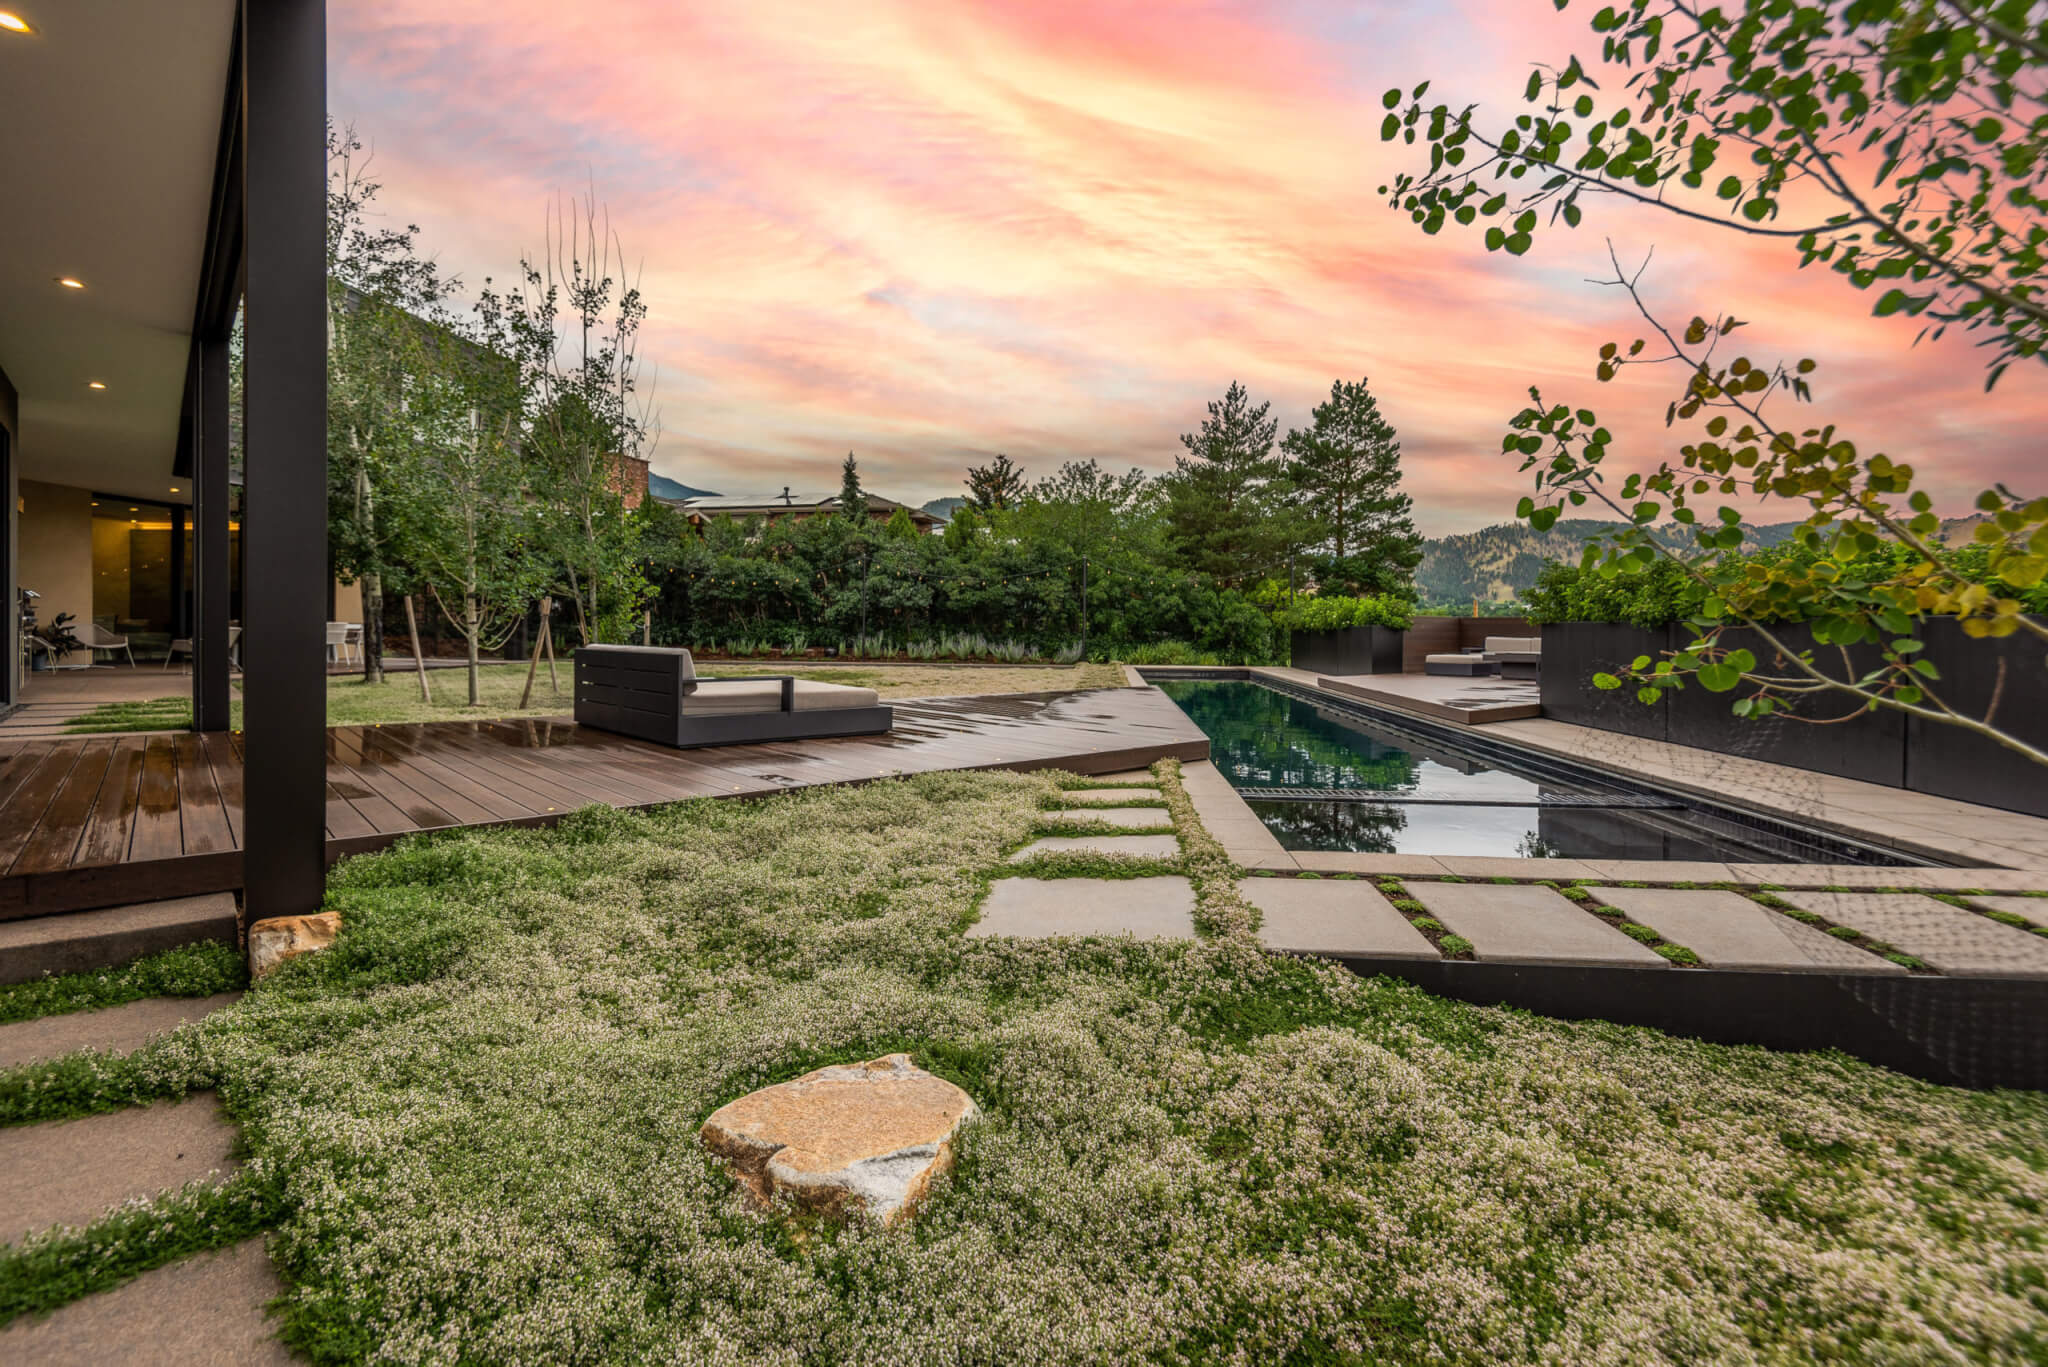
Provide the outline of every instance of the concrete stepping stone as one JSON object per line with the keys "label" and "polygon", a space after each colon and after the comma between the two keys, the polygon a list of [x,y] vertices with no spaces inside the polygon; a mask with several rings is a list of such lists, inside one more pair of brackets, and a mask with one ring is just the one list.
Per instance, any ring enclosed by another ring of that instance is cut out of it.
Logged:
{"label": "concrete stepping stone", "polygon": [[1368,884],[1284,879],[1244,879],[1238,884],[1241,894],[1263,914],[1259,938],[1267,949],[1344,956],[1437,960],[1441,957],[1434,946]]}
{"label": "concrete stepping stone", "polygon": [[1120,787],[1096,789],[1066,790],[1061,795],[1066,802],[1113,805],[1136,800],[1161,800],[1164,794],[1155,787]]}
{"label": "concrete stepping stone", "polygon": [[240,991],[199,998],[151,998],[104,1009],[74,1012],[0,1025],[0,1069],[62,1056],[85,1047],[121,1054],[142,1046],[156,1035],[231,1005],[241,998]]}
{"label": "concrete stepping stone", "polygon": [[1692,949],[1708,964],[1718,968],[1789,972],[1905,974],[1903,967],[1790,918],[1771,911],[1745,897],[1723,890],[1690,890],[1614,887],[1597,887],[1590,890],[1604,903],[1620,908],[1634,920],[1654,928],[1670,942]]}
{"label": "concrete stepping stone", "polygon": [[1533,886],[1411,882],[1409,893],[1450,930],[1471,942],[1478,959],[1660,969],[1670,967],[1665,959],[1550,889]]}
{"label": "concrete stepping stone", "polygon": [[1891,944],[1945,974],[2014,978],[2048,978],[2048,940],[1916,893],[1893,893],[1795,891],[1780,894],[1788,903]]}
{"label": "concrete stepping stone", "polygon": [[1193,921],[1195,898],[1190,880],[1177,875],[1128,879],[1040,879],[1013,877],[995,880],[984,903],[979,921],[966,932],[970,938],[1134,935],[1150,939],[1193,939],[1196,933]]}
{"label": "concrete stepping stone", "polygon": [[1096,825],[1125,829],[1144,829],[1173,825],[1171,814],[1166,808],[1120,807],[1069,810],[1041,813],[1041,821],[1061,824]]}
{"label": "concrete stepping stone", "polygon": [[1021,863],[1043,855],[1067,853],[1117,855],[1141,858],[1177,859],[1181,852],[1177,836],[1168,834],[1130,836],[1042,837],[1012,854],[1008,862]]}
{"label": "concrete stepping stone", "polygon": [[2013,896],[1997,896],[1987,895],[1972,897],[1968,900],[1987,909],[2015,914],[2039,926],[2048,926],[2048,899]]}
{"label": "concrete stepping stone", "polygon": [[0,985],[29,981],[46,975],[100,969],[171,948],[211,940],[235,945],[238,939],[237,909],[232,893],[220,893],[126,906],[0,922]]}
{"label": "concrete stepping stone", "polygon": [[1157,779],[1149,769],[1135,769],[1105,774],[1084,776],[1098,782],[1111,782],[1140,787],[1156,787]]}
{"label": "concrete stepping stone", "polygon": [[265,1307],[283,1291],[259,1236],[220,1251],[196,1255],[151,1270],[122,1285],[63,1306],[46,1317],[21,1317],[0,1331],[0,1361],[54,1367],[101,1367],[119,1363],[248,1365],[289,1364],[295,1360],[276,1338]]}
{"label": "concrete stepping stone", "polygon": [[181,1100],[67,1121],[0,1129],[0,1242],[12,1242],[27,1233],[59,1224],[77,1226],[92,1222],[126,1199],[153,1196],[209,1176],[225,1177],[239,1166],[230,1156],[236,1133],[209,1092]]}

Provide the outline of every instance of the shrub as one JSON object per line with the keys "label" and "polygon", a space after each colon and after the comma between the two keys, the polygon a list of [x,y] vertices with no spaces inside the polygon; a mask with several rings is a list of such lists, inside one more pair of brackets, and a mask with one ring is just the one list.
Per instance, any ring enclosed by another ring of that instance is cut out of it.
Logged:
{"label": "shrub", "polygon": [[1302,598],[1274,615],[1274,625],[1282,631],[1330,631],[1362,626],[1379,626],[1405,631],[1412,623],[1412,606],[1406,599],[1385,595],[1359,597],[1321,596]]}

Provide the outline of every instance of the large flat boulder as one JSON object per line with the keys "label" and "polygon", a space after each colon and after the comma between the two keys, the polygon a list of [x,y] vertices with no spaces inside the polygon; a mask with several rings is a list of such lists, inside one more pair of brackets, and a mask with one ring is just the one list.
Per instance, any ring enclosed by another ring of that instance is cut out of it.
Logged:
{"label": "large flat boulder", "polygon": [[736,1179],[763,1205],[783,1193],[808,1206],[843,1212],[858,1206],[885,1224],[903,1219],[924,1195],[933,1178],[952,1166],[954,1136],[977,1111],[971,1098],[958,1087],[917,1067],[906,1054],[894,1054],[862,1063],[829,1066],[736,1099],[715,1111],[700,1130],[705,1147],[727,1161]]}

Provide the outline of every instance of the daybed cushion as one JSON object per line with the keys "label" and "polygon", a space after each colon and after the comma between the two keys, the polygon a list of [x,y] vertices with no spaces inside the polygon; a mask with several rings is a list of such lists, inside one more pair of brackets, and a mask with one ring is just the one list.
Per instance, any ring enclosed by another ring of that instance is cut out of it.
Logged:
{"label": "daybed cushion", "polygon": [[1457,664],[1462,665],[1476,663],[1476,659],[1472,654],[1461,653],[1442,653],[1430,654],[1425,657],[1425,664]]}
{"label": "daybed cushion", "polygon": [[1541,654],[1541,637],[1518,638],[1514,637],[1486,637],[1484,647],[1485,653],[1490,656],[1502,654]]}
{"label": "daybed cushion", "polygon": [[[700,678],[682,699],[681,712],[684,717],[773,713],[780,710],[781,686],[780,680],[713,680]],[[877,692],[869,688],[800,680],[794,683],[793,709],[803,711],[876,706],[879,700]]]}

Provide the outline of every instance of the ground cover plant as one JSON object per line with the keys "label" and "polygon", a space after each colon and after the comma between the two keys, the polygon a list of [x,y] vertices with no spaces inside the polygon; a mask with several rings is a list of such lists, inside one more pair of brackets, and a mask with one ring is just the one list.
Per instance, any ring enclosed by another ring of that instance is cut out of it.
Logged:
{"label": "ground cover plant", "polygon": [[[271,1204],[288,1339],[319,1361],[832,1363],[2035,1362],[2048,1350],[2048,1098],[1935,1088],[1834,1056],[1785,1056],[1463,1005],[1316,961],[1259,954],[1228,868],[1166,764],[1160,776],[1211,937],[1194,943],[980,941],[962,937],[985,885],[1058,798],[1049,776],[956,773],[639,813],[585,810],[552,831],[451,832],[341,865],[330,888],[346,928],[333,950],[293,962],[236,1006],[122,1061],[90,1057],[0,1074],[0,1116],[13,1123],[80,1112],[106,1100],[216,1086],[252,1150],[247,1185]],[[823,1064],[902,1050],[969,1090],[984,1113],[918,1219],[896,1231],[749,1209],[696,1143],[697,1125],[724,1100]],[[64,1252],[2,1268],[27,1287]]]}

